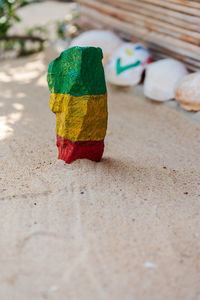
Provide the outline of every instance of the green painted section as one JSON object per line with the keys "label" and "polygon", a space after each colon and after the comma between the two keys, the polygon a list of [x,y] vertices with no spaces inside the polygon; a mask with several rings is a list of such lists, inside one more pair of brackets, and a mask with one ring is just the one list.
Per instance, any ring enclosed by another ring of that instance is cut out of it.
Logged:
{"label": "green painted section", "polygon": [[103,66],[102,61],[103,56],[101,48],[89,47],[72,47],[61,53],[59,57],[52,61],[49,65],[47,79],[48,85],[51,93],[69,94],[73,96],[91,95],[104,94],[106,93],[106,86]]}
{"label": "green painted section", "polygon": [[118,75],[123,72],[131,68],[133,68],[139,66],[141,63],[139,60],[134,63],[123,66],[121,66],[121,62],[119,57],[117,60],[116,68],[116,72]]}

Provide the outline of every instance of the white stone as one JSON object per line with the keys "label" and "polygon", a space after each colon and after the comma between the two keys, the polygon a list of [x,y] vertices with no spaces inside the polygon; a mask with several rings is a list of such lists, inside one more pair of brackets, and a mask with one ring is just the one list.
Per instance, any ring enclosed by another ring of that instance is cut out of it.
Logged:
{"label": "white stone", "polygon": [[145,79],[144,84],[144,92],[145,96],[151,99],[158,101],[166,101],[174,98],[174,94],[175,88],[177,84],[182,78],[188,74],[188,72],[184,65],[180,62],[176,60],[171,58],[166,58],[168,59],[163,59],[150,64],[147,66]]}
{"label": "white stone", "polygon": [[185,109],[191,111],[199,111],[200,109],[200,72],[196,72],[188,75],[183,78],[179,83],[176,88],[175,93],[175,98],[180,105]]}
{"label": "white stone", "polygon": [[152,268],[153,269],[157,268],[157,264],[156,264],[152,262],[147,262],[143,265],[147,268]]}
{"label": "white stone", "polygon": [[143,46],[139,44],[127,43],[123,43],[122,46],[117,49],[111,57],[106,66],[105,69],[106,78],[110,83],[121,86],[132,86],[137,85],[141,81],[141,77],[143,72],[147,65],[151,61],[151,57],[149,51]]}
{"label": "white stone", "polygon": [[104,58],[103,61],[104,65],[108,60],[109,58],[116,49],[122,44],[122,40],[115,34],[111,31],[107,30],[92,30],[84,32],[77,37],[73,39],[69,47],[77,46],[84,47],[91,46],[95,47],[99,47],[102,49]]}
{"label": "white stone", "polygon": [[54,285],[50,287],[50,291],[55,292],[61,287]]}

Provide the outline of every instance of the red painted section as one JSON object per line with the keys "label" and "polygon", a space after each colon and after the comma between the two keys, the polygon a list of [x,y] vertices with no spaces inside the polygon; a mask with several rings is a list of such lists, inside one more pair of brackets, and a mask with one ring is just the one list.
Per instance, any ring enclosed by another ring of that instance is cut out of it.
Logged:
{"label": "red painted section", "polygon": [[98,141],[78,141],[74,142],[70,140],[66,139],[64,139],[58,135],[57,136],[57,145],[59,153],[58,155],[58,159],[62,159],[63,160],[67,163],[71,163],[77,159],[87,159],[98,162],[101,160],[103,154],[104,148],[104,140]]}
{"label": "red painted section", "polygon": [[146,66],[148,64],[152,63],[154,61],[150,56],[146,61],[142,63],[142,66]]}

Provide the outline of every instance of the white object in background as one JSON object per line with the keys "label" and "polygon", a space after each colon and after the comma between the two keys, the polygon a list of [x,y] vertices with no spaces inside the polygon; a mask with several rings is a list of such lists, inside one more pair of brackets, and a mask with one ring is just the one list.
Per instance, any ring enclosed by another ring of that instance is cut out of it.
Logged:
{"label": "white object in background", "polygon": [[156,269],[157,268],[157,264],[156,264],[152,262],[147,262],[143,265],[147,268]]}
{"label": "white object in background", "polygon": [[88,46],[99,47],[102,49],[104,58],[103,59],[103,63],[105,64],[114,51],[122,44],[122,40],[115,34],[111,31],[107,30],[92,30],[84,32],[77,37],[73,39],[69,47],[77,46],[84,47]]}
{"label": "white object in background", "polygon": [[144,84],[144,92],[145,96],[151,99],[158,101],[166,101],[174,98],[174,94],[175,88],[177,84],[182,78],[188,74],[188,72],[183,63],[171,58],[166,58],[168,59],[163,59],[150,64],[146,70],[146,74]]}
{"label": "white object in background", "polygon": [[113,54],[107,64],[105,68],[106,79],[111,83],[116,85],[125,86],[133,86],[137,84],[141,81],[142,74],[147,65],[151,62],[151,56],[148,50],[143,46],[139,44],[127,43],[123,43],[122,46],[117,49]]}
{"label": "white object in background", "polygon": [[200,111],[200,72],[195,72],[197,73],[188,74],[190,75],[186,76],[180,81],[175,90],[175,98],[180,105],[186,110]]}

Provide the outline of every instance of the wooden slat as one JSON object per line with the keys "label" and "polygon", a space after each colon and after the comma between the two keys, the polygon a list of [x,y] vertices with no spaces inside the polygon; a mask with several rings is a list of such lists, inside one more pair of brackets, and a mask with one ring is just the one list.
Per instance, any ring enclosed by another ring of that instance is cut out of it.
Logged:
{"label": "wooden slat", "polygon": [[85,0],[81,0],[81,3],[89,7],[94,8],[98,11],[104,14],[107,14],[113,16],[122,21],[124,21],[132,24],[141,28],[144,28],[151,31],[159,32],[159,33],[178,38],[178,39],[192,43],[196,45],[200,45],[200,33],[198,32],[189,31],[189,30],[181,28],[177,26],[174,27],[174,26],[168,23],[163,22],[147,17],[133,13],[134,12],[125,11],[115,7],[112,7],[103,3],[99,3],[98,1]]}
{"label": "wooden slat", "polygon": [[125,39],[126,40],[134,42],[141,42],[148,47],[152,54],[154,59],[159,59],[169,57],[173,57],[178,59],[184,63],[188,69],[192,71],[196,71],[199,70],[200,66],[200,62],[197,61],[190,58],[184,57],[186,56],[181,56],[175,52],[166,49],[161,47],[158,47],[152,43],[151,44],[145,43],[142,39],[140,40],[139,38],[131,37],[127,32],[119,31],[113,28],[106,25],[103,25],[102,23],[92,19],[91,17],[89,18],[86,16],[82,15],[81,19],[79,19],[79,25],[84,25],[88,30],[94,28],[94,23],[96,29],[107,29],[109,28],[115,31],[120,37]]}
{"label": "wooden slat", "polygon": [[170,9],[175,11],[182,12],[186,14],[193,15],[191,16],[196,16],[200,17],[200,10],[195,8],[190,7],[186,7],[182,5],[178,4],[174,3],[168,1],[154,0],[140,0],[141,2],[153,4],[158,6]]}
{"label": "wooden slat", "polygon": [[[103,21],[102,20],[102,18],[104,18],[103,22],[107,25],[111,25],[113,24],[119,31],[120,27],[122,31],[127,30],[130,34],[134,34],[137,38],[142,38],[146,41],[157,41],[166,46],[166,48],[171,47],[169,46],[176,47],[180,47],[179,51],[186,55],[189,54],[191,55],[191,57],[199,58],[199,47],[196,46],[176,39],[158,34],[154,32],[148,31],[147,29],[138,27],[134,28],[134,32],[133,30],[133,26],[131,24],[123,22],[115,18],[108,15],[101,14],[101,13],[93,9],[83,7],[82,12],[89,17],[95,17],[95,19]],[[194,53],[190,53],[191,49]]]}
{"label": "wooden slat", "polygon": [[[172,50],[172,52],[175,48],[177,52],[177,49],[179,54],[188,57],[198,60],[199,58],[199,47],[194,46],[184,42],[181,43],[175,39],[167,38],[164,36],[156,34],[153,32],[148,32],[147,30],[139,28],[135,28],[134,32],[133,33],[133,28],[131,24],[125,23],[112,17],[105,15],[103,15],[93,9],[83,7],[82,9],[82,13],[89,18],[94,19],[94,23],[93,21],[94,27],[96,22],[102,22],[102,17],[104,21],[103,23],[108,27],[113,28],[114,28],[129,34],[131,36],[135,35],[134,36],[138,39],[143,40],[147,42],[147,45],[152,43],[159,46],[159,45],[165,48],[165,49]],[[195,49],[192,49],[194,51],[191,51],[191,46]],[[181,48],[179,47],[182,46]]]}
{"label": "wooden slat", "polygon": [[[122,0],[115,0],[115,6],[120,8],[126,11],[131,11],[144,16],[148,16],[154,19],[160,20],[183,28],[186,28],[192,31],[200,32],[200,18],[173,11],[170,10],[165,8],[159,7],[153,5],[140,2],[140,0],[132,0],[130,5],[130,1]],[[102,0],[104,3],[112,5],[113,1],[114,0]]]}
{"label": "wooden slat", "polygon": [[197,9],[200,9],[200,1],[198,0],[189,0],[191,1],[185,0],[168,0],[168,1],[173,3],[175,4],[179,4],[183,6],[189,7]]}
{"label": "wooden slat", "polygon": [[196,1],[192,2],[184,0],[168,0],[164,1],[156,0],[115,0],[113,4],[113,0],[77,0],[81,5],[81,11],[82,13],[81,22],[93,28],[109,28],[117,32],[121,36],[125,37],[127,40],[144,42],[151,51],[155,58],[171,56],[183,61],[192,71],[200,68],[200,18],[196,17],[200,14],[200,2]]}
{"label": "wooden slat", "polygon": [[[199,17],[194,15],[191,15],[185,12],[179,12],[175,10],[172,10],[169,8],[164,7],[156,5],[153,3],[149,2],[147,3],[140,0],[115,0],[115,7],[116,5],[116,4],[121,3],[125,9],[126,7],[129,9],[134,10],[135,5],[136,6],[143,7],[144,9],[151,10],[156,13],[154,17],[159,17],[160,13],[162,15],[167,15],[170,17],[174,16],[175,18],[180,19],[186,22],[190,22],[195,24],[197,22],[199,25]],[[113,2],[111,2],[113,0],[101,0],[101,2],[108,3],[110,2],[110,4],[113,5]],[[92,1],[94,0],[90,0]]]}

